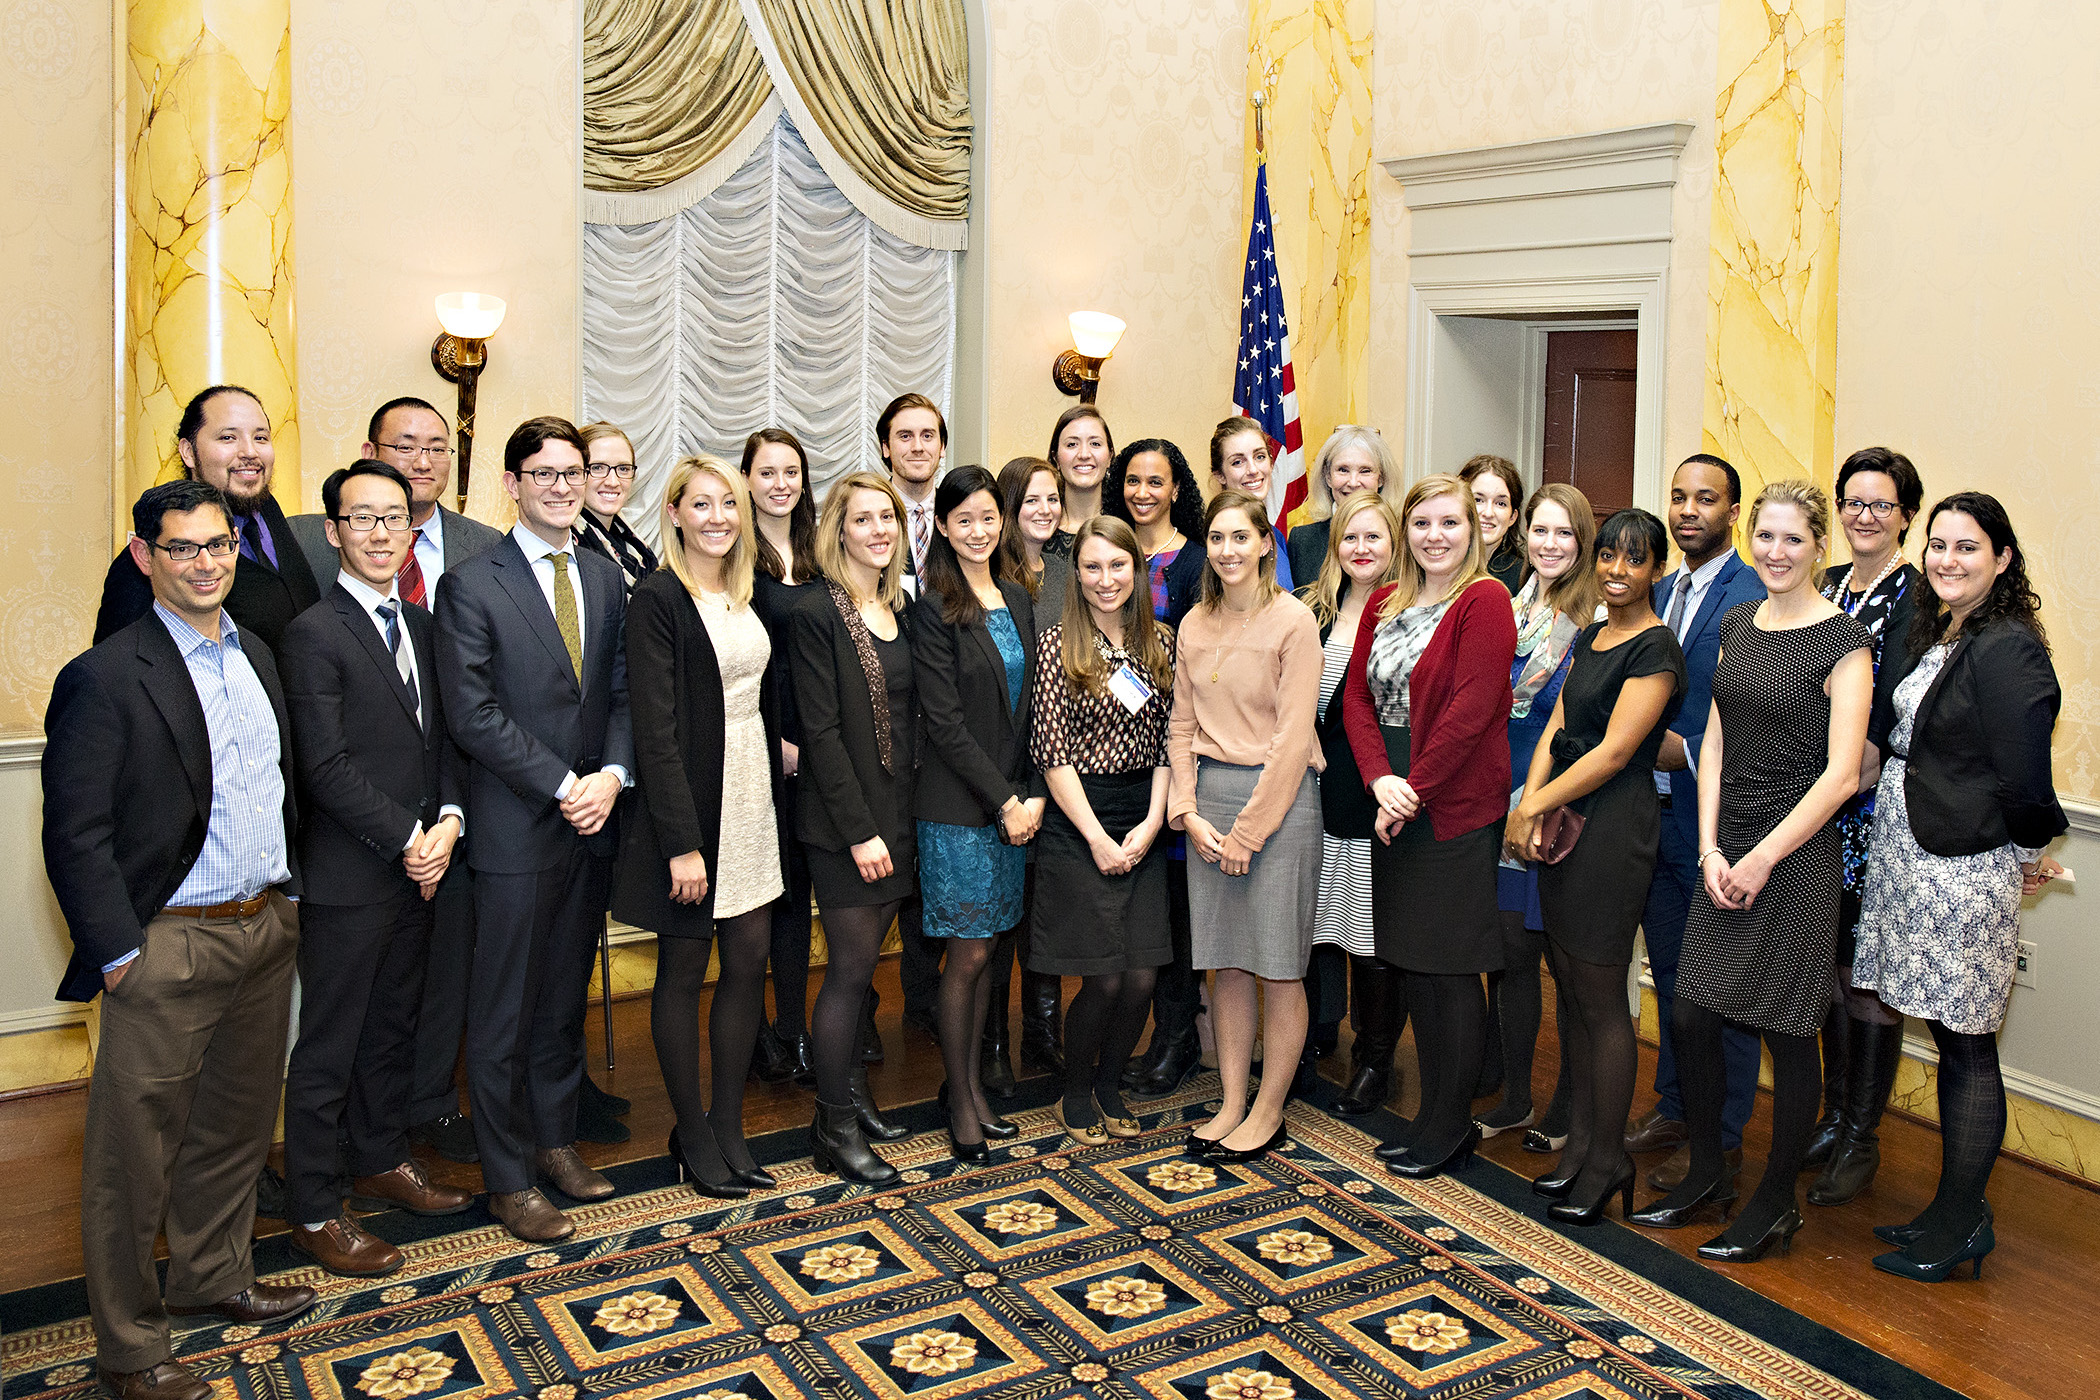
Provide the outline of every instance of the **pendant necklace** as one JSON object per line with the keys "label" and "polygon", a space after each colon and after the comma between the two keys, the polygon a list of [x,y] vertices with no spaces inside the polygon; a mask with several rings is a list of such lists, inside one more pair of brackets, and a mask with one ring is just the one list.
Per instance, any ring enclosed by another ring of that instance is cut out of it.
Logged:
{"label": "pendant necklace", "polygon": [[[1221,641],[1218,646],[1210,679],[1212,683],[1218,682],[1222,668],[1223,654],[1226,645]],[[1258,606],[1245,611],[1240,632],[1235,638],[1235,643],[1243,636],[1254,615],[1259,610]],[[1226,612],[1234,611],[1227,607]]]}

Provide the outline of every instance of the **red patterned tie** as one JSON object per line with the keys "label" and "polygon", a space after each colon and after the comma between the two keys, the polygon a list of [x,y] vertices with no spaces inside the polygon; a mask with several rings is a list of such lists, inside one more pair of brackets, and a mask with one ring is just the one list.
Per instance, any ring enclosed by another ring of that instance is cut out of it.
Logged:
{"label": "red patterned tie", "polygon": [[397,573],[399,590],[403,598],[420,607],[428,607],[425,580],[414,546],[423,538],[423,530],[417,529],[405,562]]}

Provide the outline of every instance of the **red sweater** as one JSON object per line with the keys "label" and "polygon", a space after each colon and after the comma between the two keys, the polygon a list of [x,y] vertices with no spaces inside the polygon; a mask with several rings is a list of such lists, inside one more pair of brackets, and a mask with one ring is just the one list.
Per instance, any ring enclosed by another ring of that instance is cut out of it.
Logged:
{"label": "red sweater", "polygon": [[[1507,817],[1512,780],[1507,728],[1513,699],[1510,675],[1518,641],[1509,592],[1497,581],[1483,578],[1468,587],[1448,608],[1409,678],[1410,785],[1422,800],[1437,840],[1450,840]],[[1390,584],[1370,596],[1349,664],[1344,689],[1344,720],[1353,753],[1367,790],[1380,777],[1393,774],[1368,682],[1367,666],[1378,613],[1395,588]]]}

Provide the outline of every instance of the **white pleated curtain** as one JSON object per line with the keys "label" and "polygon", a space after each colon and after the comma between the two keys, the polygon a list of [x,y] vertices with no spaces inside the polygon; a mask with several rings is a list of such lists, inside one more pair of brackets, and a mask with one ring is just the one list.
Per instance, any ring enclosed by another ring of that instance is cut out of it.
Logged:
{"label": "white pleated curtain", "polygon": [[806,446],[817,493],[851,470],[882,467],[872,434],[876,414],[898,393],[924,392],[948,411],[952,401],[956,252],[913,246],[877,227],[830,182],[784,111],[735,173],[695,205],[647,224],[585,223],[581,242],[584,415],[620,425],[633,440],[641,475],[623,515],[653,546],[660,537],[662,486],[675,459],[703,450],[738,462],[745,437],[762,426],[785,426]]}

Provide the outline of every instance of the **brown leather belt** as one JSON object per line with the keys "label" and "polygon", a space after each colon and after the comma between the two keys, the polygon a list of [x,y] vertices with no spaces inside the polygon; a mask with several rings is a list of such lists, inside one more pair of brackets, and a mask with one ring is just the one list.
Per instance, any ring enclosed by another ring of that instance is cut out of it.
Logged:
{"label": "brown leather belt", "polygon": [[250,918],[263,911],[269,897],[267,891],[244,900],[232,901],[210,906],[164,906],[160,912],[164,915],[194,919]]}

